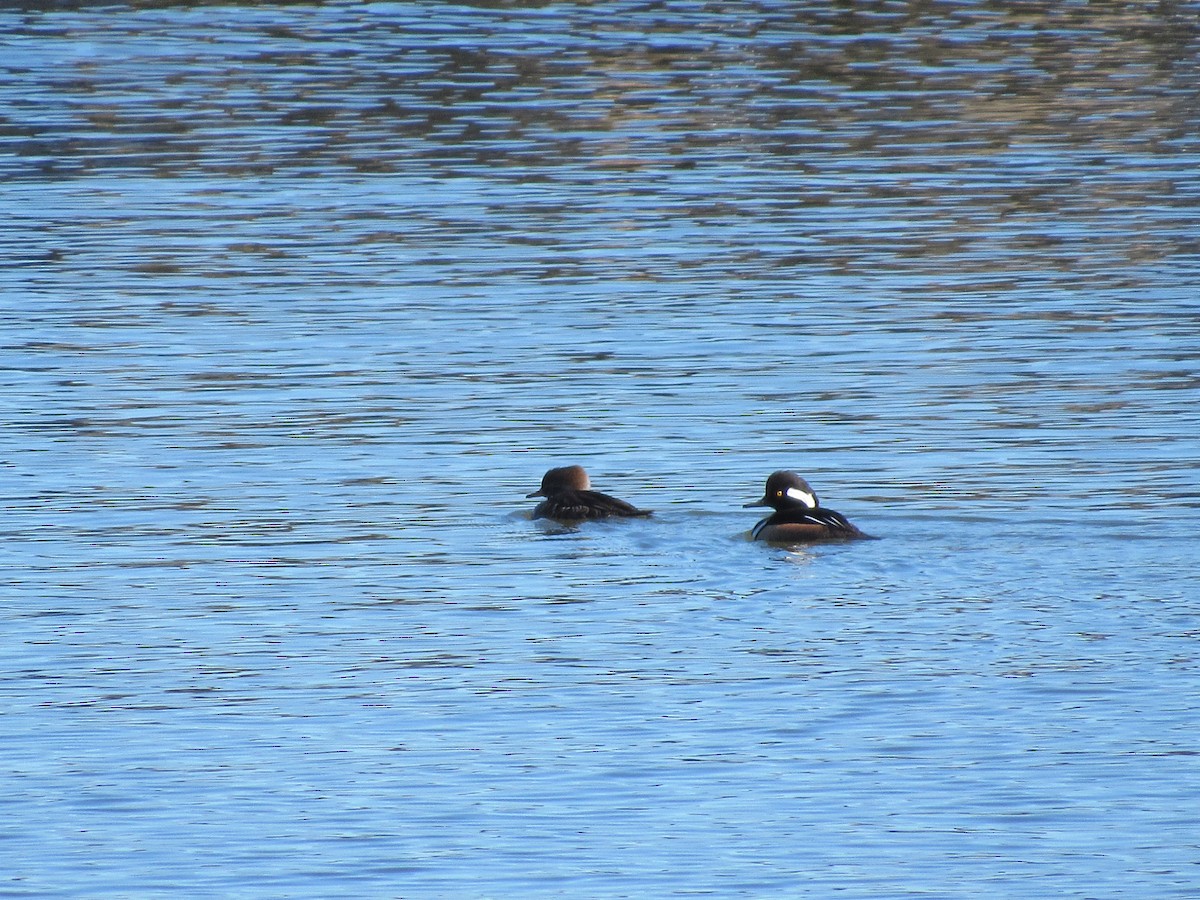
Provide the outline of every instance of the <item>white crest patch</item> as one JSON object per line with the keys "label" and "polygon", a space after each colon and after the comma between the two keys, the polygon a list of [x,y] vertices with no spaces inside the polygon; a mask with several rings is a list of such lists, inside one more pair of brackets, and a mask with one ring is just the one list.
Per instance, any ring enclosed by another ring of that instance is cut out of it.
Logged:
{"label": "white crest patch", "polygon": [[812,494],[793,487],[786,490],[786,495],[793,499],[800,501],[810,508],[815,508],[817,505],[816,497]]}

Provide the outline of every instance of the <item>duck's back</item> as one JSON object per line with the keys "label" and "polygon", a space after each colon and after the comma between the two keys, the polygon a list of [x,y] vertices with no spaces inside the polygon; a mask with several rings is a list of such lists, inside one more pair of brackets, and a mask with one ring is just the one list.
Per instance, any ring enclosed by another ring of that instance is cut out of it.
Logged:
{"label": "duck's back", "polygon": [[564,520],[599,519],[613,517],[638,517],[651,515],[651,510],[641,510],[622,500],[596,491],[584,490],[582,491],[564,491],[542,501],[534,510],[534,518],[548,518]]}
{"label": "duck's back", "polygon": [[865,537],[864,533],[838,512],[821,507],[813,509],[796,508],[780,510],[759,522],[752,531],[752,539],[776,542],[828,540]]}

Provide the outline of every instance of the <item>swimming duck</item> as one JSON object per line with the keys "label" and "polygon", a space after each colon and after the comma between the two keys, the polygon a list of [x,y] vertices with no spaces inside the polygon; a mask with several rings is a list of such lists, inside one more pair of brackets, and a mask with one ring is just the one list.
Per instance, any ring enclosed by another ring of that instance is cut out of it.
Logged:
{"label": "swimming duck", "polygon": [[624,501],[600,492],[590,490],[590,478],[581,466],[573,465],[551,469],[543,476],[540,489],[531,493],[526,497],[545,497],[534,510],[533,518],[548,518],[567,521],[615,517],[637,517],[650,515],[652,511],[639,509]]}
{"label": "swimming duck", "polygon": [[775,471],[767,480],[764,496],[760,500],[746,504],[745,508],[767,506],[772,507],[776,512],[756,523],[751,533],[752,539],[770,542],[793,543],[860,538],[867,536],[840,513],[820,506],[817,496],[806,480],[793,471]]}

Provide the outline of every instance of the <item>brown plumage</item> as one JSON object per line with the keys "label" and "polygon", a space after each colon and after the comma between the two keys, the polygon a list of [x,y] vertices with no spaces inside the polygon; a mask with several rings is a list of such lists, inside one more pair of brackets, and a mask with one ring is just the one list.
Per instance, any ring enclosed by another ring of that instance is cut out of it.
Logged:
{"label": "brown plumage", "polygon": [[550,469],[543,477],[540,489],[526,496],[546,498],[534,509],[533,518],[548,518],[568,521],[616,517],[637,517],[650,515],[652,511],[639,509],[624,501],[600,492],[590,490],[590,479],[582,466],[574,465]]}

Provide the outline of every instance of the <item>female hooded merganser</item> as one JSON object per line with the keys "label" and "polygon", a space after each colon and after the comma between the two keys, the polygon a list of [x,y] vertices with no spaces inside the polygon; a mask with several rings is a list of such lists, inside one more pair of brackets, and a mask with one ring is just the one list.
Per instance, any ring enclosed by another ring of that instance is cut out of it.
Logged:
{"label": "female hooded merganser", "polygon": [[814,491],[802,477],[792,471],[776,471],[768,478],[764,496],[756,502],[745,504],[745,507],[771,506],[775,512],[755,525],[751,533],[752,539],[771,542],[794,543],[859,538],[867,536],[838,512],[821,507]]}
{"label": "female hooded merganser", "polygon": [[548,518],[560,520],[576,520],[615,517],[633,517],[650,515],[652,511],[639,509],[626,502],[602,493],[590,490],[590,481],[586,472],[580,465],[550,469],[543,477],[540,489],[526,496],[546,498],[534,509],[533,518]]}

